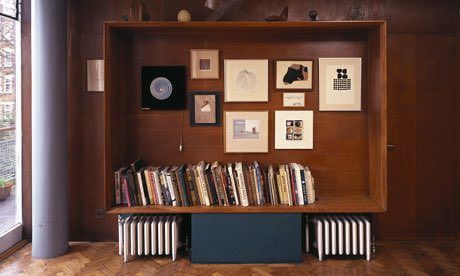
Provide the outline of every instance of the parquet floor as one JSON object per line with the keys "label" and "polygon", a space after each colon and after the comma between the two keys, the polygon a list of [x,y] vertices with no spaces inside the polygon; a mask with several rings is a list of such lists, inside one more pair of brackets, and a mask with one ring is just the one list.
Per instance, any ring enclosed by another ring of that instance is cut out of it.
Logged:
{"label": "parquet floor", "polygon": [[187,257],[183,257],[173,263],[169,258],[159,258],[137,259],[125,264],[117,253],[117,243],[72,243],[69,252],[65,255],[54,259],[44,260],[36,260],[31,258],[31,247],[30,243],[0,264],[0,275],[16,275],[20,274],[31,275],[168,275],[210,275],[214,276],[227,275],[235,275],[239,276],[250,275],[386,275],[460,275],[460,241],[424,242],[378,242],[377,251],[371,263],[364,260],[326,260],[320,263],[314,256],[305,254],[302,264],[212,265],[191,264]]}

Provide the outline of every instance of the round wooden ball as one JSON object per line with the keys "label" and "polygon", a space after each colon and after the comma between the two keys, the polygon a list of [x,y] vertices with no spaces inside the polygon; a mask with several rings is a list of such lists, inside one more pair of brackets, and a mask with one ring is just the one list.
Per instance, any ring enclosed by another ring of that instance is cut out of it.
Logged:
{"label": "round wooden ball", "polygon": [[191,16],[189,12],[190,11],[184,10],[180,10],[177,17],[179,22],[187,22],[191,21]]}

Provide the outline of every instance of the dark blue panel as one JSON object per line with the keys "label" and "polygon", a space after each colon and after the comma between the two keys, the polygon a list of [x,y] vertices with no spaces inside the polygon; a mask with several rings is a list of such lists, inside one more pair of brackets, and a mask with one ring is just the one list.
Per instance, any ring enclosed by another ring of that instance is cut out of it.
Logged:
{"label": "dark blue panel", "polygon": [[191,259],[192,263],[299,263],[302,261],[301,236],[301,214],[192,214],[192,222]]}

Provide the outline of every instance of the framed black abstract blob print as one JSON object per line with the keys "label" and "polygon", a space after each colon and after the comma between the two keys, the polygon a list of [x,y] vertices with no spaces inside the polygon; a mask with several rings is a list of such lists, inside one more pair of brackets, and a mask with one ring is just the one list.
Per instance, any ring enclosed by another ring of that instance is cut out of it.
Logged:
{"label": "framed black abstract blob print", "polygon": [[181,110],[186,109],[186,77],[185,66],[143,66],[141,74],[142,82],[142,94],[141,101],[142,109],[151,110]]}

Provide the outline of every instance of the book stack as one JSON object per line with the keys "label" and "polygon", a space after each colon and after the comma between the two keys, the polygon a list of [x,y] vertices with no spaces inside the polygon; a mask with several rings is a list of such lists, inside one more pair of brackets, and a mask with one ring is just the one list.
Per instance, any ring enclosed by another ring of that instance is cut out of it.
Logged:
{"label": "book stack", "polygon": [[147,166],[140,158],[128,166],[121,168],[114,173],[115,201],[116,205],[138,206],[155,205],[188,206],[197,206],[202,205],[206,206],[217,205],[223,206],[238,205],[244,206],[269,204],[276,205],[305,205],[315,203],[314,179],[309,168],[297,163],[282,164],[277,167],[270,165],[265,169],[260,166],[257,161],[246,165],[241,162],[221,164],[217,161],[208,164],[202,161],[197,164],[169,166]]}

